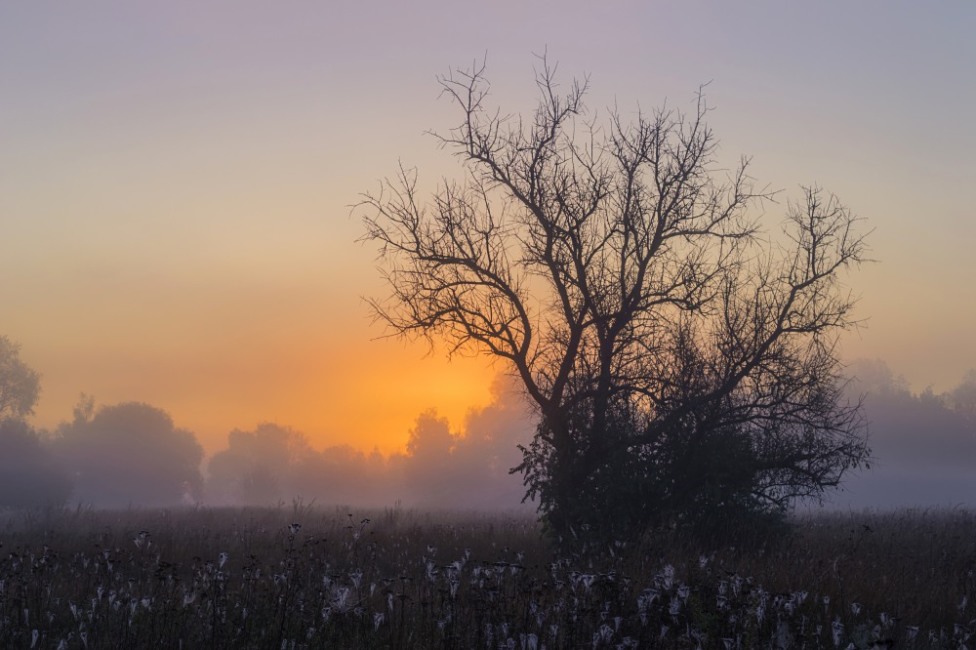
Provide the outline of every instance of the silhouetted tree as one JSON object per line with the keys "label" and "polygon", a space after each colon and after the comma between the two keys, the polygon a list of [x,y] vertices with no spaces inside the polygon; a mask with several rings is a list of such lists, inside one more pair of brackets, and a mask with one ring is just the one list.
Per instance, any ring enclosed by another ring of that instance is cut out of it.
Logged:
{"label": "silhouetted tree", "polygon": [[510,470],[520,462],[522,456],[517,446],[529,443],[534,427],[532,413],[513,378],[499,375],[492,387],[492,402],[482,408],[470,410],[465,419],[463,434],[454,439],[451,464],[459,469],[457,483],[451,489],[458,499],[456,505],[481,510],[502,508],[511,510],[525,493],[518,476],[513,476]]}
{"label": "silhouetted tree", "polygon": [[271,423],[261,423],[252,431],[234,430],[228,436],[228,448],[212,456],[208,467],[207,500],[212,503],[265,505],[300,499],[307,503],[377,506],[389,503],[391,482],[387,473],[385,459],[377,453],[368,455],[347,445],[331,446],[319,452],[311,447],[305,434],[285,426]]}
{"label": "silhouetted tree", "polygon": [[975,422],[976,422],[976,369],[970,369],[959,384],[947,394],[947,400],[952,408]]}
{"label": "silhouetted tree", "polygon": [[512,476],[510,470],[521,458],[517,446],[531,438],[532,421],[524,399],[514,392],[509,377],[507,381],[496,381],[493,387],[493,401],[486,407],[469,410],[461,430],[453,433],[447,419],[440,417],[433,408],[421,413],[409,433],[405,454],[396,454],[391,457],[387,470],[388,481],[400,487],[399,497],[411,506],[459,509],[512,509],[524,492],[517,478]]}
{"label": "silhouetted tree", "polygon": [[878,359],[857,359],[847,365],[846,373],[851,379],[848,388],[852,395],[869,393],[876,394],[903,393],[907,394],[911,392],[909,382],[904,376],[895,374],[885,361]]}
{"label": "silhouetted tree", "polygon": [[63,505],[71,494],[71,483],[66,473],[57,463],[51,451],[38,434],[23,420],[8,418],[0,421],[0,508],[7,507],[19,508],[37,506]]}
{"label": "silhouetted tree", "polygon": [[0,420],[11,417],[16,418],[24,418],[32,413],[40,392],[40,382],[38,373],[26,365],[19,357],[20,346],[12,342],[5,336],[0,336]]}
{"label": "silhouetted tree", "polygon": [[200,470],[202,448],[192,432],[175,427],[171,418],[165,411],[144,403],[129,402],[100,408],[92,414],[80,408],[76,409],[74,422],[62,425],[56,449],[75,484],[75,498],[83,503],[115,507],[131,505],[144,506],[174,505],[199,496],[202,485]]}
{"label": "silhouetted tree", "polygon": [[228,448],[214,455],[208,466],[209,473],[208,490],[209,497],[217,501],[240,502],[252,504],[267,504],[298,495],[293,488],[295,477],[299,467],[313,452],[304,434],[287,427],[268,422],[259,424],[253,431],[235,429],[228,435]]}
{"label": "silhouetted tree", "polygon": [[731,171],[715,163],[717,141],[704,120],[707,109],[702,95],[690,116],[668,108],[640,114],[629,124],[614,110],[604,125],[584,116],[585,84],[575,83],[561,96],[551,67],[543,58],[538,109],[528,120],[489,109],[484,68],[456,72],[440,79],[443,92],[461,109],[461,123],[437,139],[463,162],[465,181],[444,181],[428,203],[422,200],[415,171],[405,169],[361,201],[367,240],[377,243],[391,292],[389,301],[373,301],[374,312],[398,334],[444,340],[451,349],[476,349],[504,359],[538,409],[541,423],[518,468],[551,530],[564,536],[585,527],[605,537],[636,534],[657,523],[676,522],[697,526],[723,513],[773,515],[783,512],[796,497],[818,497],[868,455],[858,407],[845,401],[835,347],[835,334],[851,325],[852,298],[843,290],[838,274],[861,260],[865,247],[851,212],[818,188],[806,188],[802,203],[788,204],[784,240],[767,240],[751,211],[774,198],[769,190],[755,188],[745,158]]}
{"label": "silhouetted tree", "polygon": [[374,506],[388,505],[394,500],[393,477],[389,475],[386,459],[377,451],[367,454],[348,445],[333,445],[311,455],[297,467],[294,483],[295,495],[307,499],[314,499],[320,503],[341,505]]}
{"label": "silhouetted tree", "polygon": [[455,436],[450,430],[448,421],[433,410],[427,410],[419,416],[409,434],[406,456],[402,458],[402,476],[406,493],[411,496],[415,504],[425,507],[448,507],[454,505],[463,471],[453,461],[452,454],[455,442]]}
{"label": "silhouetted tree", "polygon": [[51,451],[38,434],[24,419],[32,414],[40,392],[39,374],[24,363],[19,356],[20,347],[5,336],[0,336],[0,507],[19,507],[55,505],[65,502],[70,492],[70,482],[54,461]]}

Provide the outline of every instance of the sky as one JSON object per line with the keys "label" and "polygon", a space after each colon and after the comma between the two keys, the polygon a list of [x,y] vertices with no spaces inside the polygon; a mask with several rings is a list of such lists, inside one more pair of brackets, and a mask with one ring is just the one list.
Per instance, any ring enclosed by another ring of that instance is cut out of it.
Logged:
{"label": "sky", "polygon": [[418,415],[431,407],[454,423],[490,403],[493,377],[504,368],[480,356],[445,358],[444,349],[387,339],[362,299],[384,294],[374,248],[358,243],[363,227],[350,207],[402,164],[419,168],[422,184],[458,174],[455,162],[426,132],[451,128],[458,117],[439,95],[436,76],[485,58],[494,100],[507,111],[532,110],[536,55],[546,51],[565,81],[588,74],[592,86],[587,105],[601,115],[614,104],[626,115],[663,104],[688,109],[704,83],[723,162],[753,156],[752,175],[782,192],[783,203],[768,209],[770,221],[803,184],[819,183],[865,220],[873,262],[848,278],[865,325],[842,340],[844,358],[882,358],[915,388],[950,389],[975,365],[976,220],[970,193],[976,176],[976,4],[966,0],[926,3],[884,0],[807,2],[432,2],[122,2],[57,3],[39,0],[0,4],[0,333],[21,344],[21,358],[42,374],[43,392],[33,421],[49,428],[68,418],[82,391],[103,404],[142,400],[166,410],[211,452],[225,444],[228,431],[271,420],[304,431],[314,443],[401,450]]}

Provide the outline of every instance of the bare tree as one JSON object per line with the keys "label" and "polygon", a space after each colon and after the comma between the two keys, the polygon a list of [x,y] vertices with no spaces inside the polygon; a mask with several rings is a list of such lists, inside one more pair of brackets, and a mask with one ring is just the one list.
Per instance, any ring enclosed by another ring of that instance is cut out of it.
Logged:
{"label": "bare tree", "polygon": [[716,138],[704,120],[709,109],[701,92],[691,115],[663,107],[628,124],[614,109],[604,123],[588,118],[583,103],[588,84],[576,82],[560,95],[554,68],[544,58],[536,80],[541,99],[531,120],[488,109],[484,65],[440,78],[443,93],[461,109],[461,123],[437,139],[463,162],[463,181],[444,180],[428,201],[422,199],[415,170],[403,168],[360,202],[368,240],[377,244],[391,293],[388,299],[371,302],[377,316],[397,334],[447,341],[451,351],[476,350],[504,359],[538,409],[540,424],[520,466],[529,496],[538,498],[544,519],[559,535],[588,526],[609,534],[635,534],[656,523],[687,520],[699,512],[781,512],[797,497],[817,497],[868,456],[858,406],[844,401],[834,337],[852,324],[853,299],[840,283],[839,273],[861,261],[866,247],[855,218],[836,198],[815,187],[805,189],[802,203],[788,204],[783,238],[769,238],[760,230],[757,214],[775,195],[755,185],[744,157],[732,171],[718,167]]}

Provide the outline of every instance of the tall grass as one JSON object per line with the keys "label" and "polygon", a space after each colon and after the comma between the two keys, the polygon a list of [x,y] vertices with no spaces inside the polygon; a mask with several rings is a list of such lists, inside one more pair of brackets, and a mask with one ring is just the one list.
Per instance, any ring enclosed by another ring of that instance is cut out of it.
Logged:
{"label": "tall grass", "polygon": [[523,515],[311,508],[296,502],[291,508],[9,513],[0,520],[0,648],[602,648],[652,647],[751,648],[866,648],[890,642],[909,648],[965,647],[976,630],[976,516],[966,511],[914,511],[797,517],[792,534],[761,543],[745,539],[738,545],[702,545],[673,533],[650,536],[637,547],[617,544],[566,558],[553,555],[533,520]]}

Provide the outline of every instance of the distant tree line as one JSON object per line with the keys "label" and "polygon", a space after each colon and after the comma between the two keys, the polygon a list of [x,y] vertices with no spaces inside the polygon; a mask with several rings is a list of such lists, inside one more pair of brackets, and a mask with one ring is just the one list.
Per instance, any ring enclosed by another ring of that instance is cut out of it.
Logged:
{"label": "distant tree line", "polygon": [[404,504],[435,508],[485,508],[518,506],[522,493],[520,481],[508,472],[518,461],[517,444],[527,439],[530,418],[516,392],[504,382],[497,383],[495,403],[469,414],[463,436],[451,431],[448,422],[432,410],[421,414],[410,432],[406,452],[385,456],[375,450],[368,453],[344,444],[315,449],[305,434],[283,425],[265,422],[249,430],[235,429],[228,434],[228,446],[204,463],[204,451],[193,432],[177,426],[166,411],[146,403],[130,402],[96,407],[93,397],[82,395],[70,419],[51,431],[37,430],[28,421],[40,393],[40,376],[20,360],[18,346],[0,336],[0,509],[81,503],[98,507],[153,507],[203,503],[218,505],[272,505],[300,498],[307,502],[384,506],[398,500]]}
{"label": "distant tree line", "polygon": [[228,435],[228,447],[211,457],[207,469],[205,501],[210,504],[246,504],[267,505],[298,498],[320,502],[381,506],[397,501],[417,507],[482,509],[518,507],[523,493],[520,480],[509,473],[519,460],[517,445],[530,437],[531,418],[514,385],[500,380],[495,387],[495,402],[484,408],[470,411],[462,435],[451,430],[449,423],[432,409],[420,414],[409,434],[405,452],[385,456],[376,450],[365,452],[347,445],[334,445],[316,451],[304,433],[279,424],[265,422],[250,430],[235,429]]}
{"label": "distant tree line", "polygon": [[[130,402],[96,407],[93,397],[82,395],[70,419],[51,431],[37,430],[28,421],[40,393],[40,376],[20,360],[18,347],[0,335],[0,508],[24,508],[51,505],[82,504],[100,507],[207,505],[273,505],[299,498],[308,503],[384,506],[399,501],[407,507],[476,509],[517,507],[524,492],[519,478],[508,473],[521,460],[517,447],[531,436],[534,420],[513,382],[498,380],[490,406],[470,411],[461,435],[433,410],[421,413],[410,431],[405,450],[388,456],[339,444],[316,450],[303,432],[268,421],[248,430],[236,429],[228,434],[227,447],[206,460],[194,433],[177,426],[165,411],[149,404]],[[963,487],[954,499],[952,485],[973,486],[972,468],[976,465],[976,371],[970,371],[954,389],[939,395],[930,390],[915,393],[881,361],[861,361],[850,366],[852,397],[865,396],[865,415],[871,424],[872,470],[850,477],[835,503],[859,506],[894,506],[905,503],[946,505],[968,499]]]}

